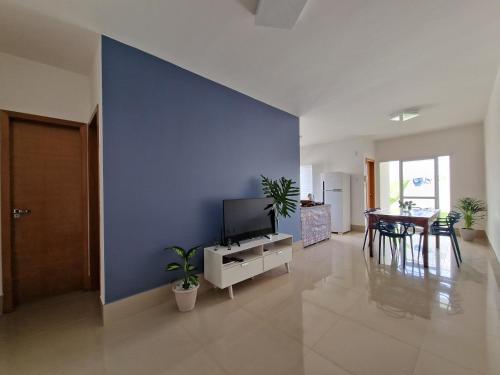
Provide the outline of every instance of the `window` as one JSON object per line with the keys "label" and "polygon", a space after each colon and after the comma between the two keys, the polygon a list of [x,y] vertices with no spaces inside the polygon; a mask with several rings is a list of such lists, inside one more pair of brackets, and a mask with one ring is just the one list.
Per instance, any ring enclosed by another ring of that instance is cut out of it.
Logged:
{"label": "window", "polygon": [[438,184],[439,192],[438,190],[439,203],[439,207],[441,210],[441,215],[446,215],[450,212],[451,208],[450,187],[450,156],[442,156],[438,158]]}
{"label": "window", "polygon": [[391,161],[389,162],[384,162],[380,163],[379,168],[379,178],[380,206],[383,208],[389,208],[398,207],[398,203],[400,199],[400,172],[399,168],[400,162],[398,161]]}
{"label": "window", "polygon": [[435,159],[428,159],[424,160],[402,161],[401,166],[401,172],[400,191],[402,191],[401,197],[403,201],[413,201],[417,207],[424,208],[437,208],[438,206],[437,202],[436,179]]}
{"label": "window", "polygon": [[410,160],[382,162],[379,167],[380,195],[380,204],[382,208],[398,208],[400,199],[407,201],[412,200],[419,208],[439,208],[442,214],[447,214],[450,209],[450,156],[441,156],[432,159]]}
{"label": "window", "polygon": [[313,194],[313,176],[312,165],[303,165],[305,166],[300,166],[300,199],[303,200],[307,200],[308,198],[308,194]]}

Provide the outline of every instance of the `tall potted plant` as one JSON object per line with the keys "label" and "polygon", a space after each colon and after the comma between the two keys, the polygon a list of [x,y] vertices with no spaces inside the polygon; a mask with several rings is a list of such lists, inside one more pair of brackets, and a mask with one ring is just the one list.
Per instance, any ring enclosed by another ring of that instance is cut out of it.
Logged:
{"label": "tall potted plant", "polygon": [[460,228],[460,234],[462,238],[466,241],[472,241],[475,239],[477,231],[473,229],[473,225],[479,220],[483,219],[487,210],[486,204],[484,201],[468,197],[459,200],[457,204],[457,208],[463,217],[464,223],[464,227]]}
{"label": "tall potted plant", "polygon": [[299,188],[294,185],[296,184],[293,180],[282,177],[278,180],[274,180],[261,175],[261,179],[263,191],[266,197],[273,199],[273,203],[265,209],[270,209],[270,215],[274,216],[275,226],[275,232],[278,232],[278,223],[280,217],[286,218],[287,217],[291,217],[291,213],[295,212],[298,200],[293,198],[294,197],[299,196]]}
{"label": "tall potted plant", "polygon": [[198,276],[194,274],[196,267],[190,263],[190,259],[194,256],[199,248],[199,246],[193,247],[187,251],[178,246],[173,246],[165,249],[165,250],[174,252],[182,261],[181,263],[173,262],[169,263],[166,267],[167,272],[179,270],[182,270],[183,274],[183,278],[175,284],[173,288],[178,308],[181,312],[186,312],[192,310],[196,304],[197,291],[199,287]]}

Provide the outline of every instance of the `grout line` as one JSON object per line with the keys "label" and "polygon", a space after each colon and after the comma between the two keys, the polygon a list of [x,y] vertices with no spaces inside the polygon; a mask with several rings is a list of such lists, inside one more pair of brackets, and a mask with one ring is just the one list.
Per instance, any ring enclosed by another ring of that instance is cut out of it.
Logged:
{"label": "grout line", "polygon": [[[313,348],[310,348],[310,350],[314,352],[317,355],[331,363],[345,371],[349,373],[350,374],[357,375],[357,374],[350,370],[342,366],[342,365],[331,359],[326,357],[322,354],[317,351]],[[334,325],[337,323],[336,321]]]}
{"label": "grout line", "polygon": [[344,315],[341,316],[345,319],[346,319],[352,323],[358,324],[359,325],[370,330],[388,337],[401,343],[412,347],[416,349],[420,349],[422,347],[405,341],[400,338],[394,336],[385,332],[383,332],[373,327],[367,325],[360,321],[356,320],[353,319],[348,316]]}
{"label": "grout line", "polygon": [[464,366],[463,365],[449,359],[439,354],[422,348],[420,352],[424,352],[431,355],[437,357],[442,360],[458,367],[465,370],[474,372],[475,373],[479,375],[484,373],[485,372],[481,371]]}

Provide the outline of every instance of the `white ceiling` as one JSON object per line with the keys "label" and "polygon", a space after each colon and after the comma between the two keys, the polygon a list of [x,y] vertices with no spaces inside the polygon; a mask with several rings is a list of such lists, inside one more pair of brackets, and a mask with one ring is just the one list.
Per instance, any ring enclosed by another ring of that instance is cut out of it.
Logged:
{"label": "white ceiling", "polygon": [[259,26],[264,26],[289,29],[293,28],[305,6],[307,0],[258,0],[257,7],[255,13],[255,24]]}
{"label": "white ceiling", "polygon": [[0,1],[0,52],[11,54],[83,74],[88,74],[98,45],[99,34],[63,21],[26,9]]}
{"label": "white ceiling", "polygon": [[[158,56],[199,74],[301,117],[301,143],[305,145],[358,136],[383,138],[482,121],[500,59],[500,0],[309,0],[292,30],[255,26],[256,0],[0,0],[2,11],[5,3],[16,4],[82,28],[105,34]],[[420,118],[401,124],[390,122],[387,115],[408,107],[422,107]],[[17,47],[19,54],[32,49],[32,44],[25,43]],[[65,43],[60,53],[71,46]],[[82,70],[75,62],[75,70]]]}

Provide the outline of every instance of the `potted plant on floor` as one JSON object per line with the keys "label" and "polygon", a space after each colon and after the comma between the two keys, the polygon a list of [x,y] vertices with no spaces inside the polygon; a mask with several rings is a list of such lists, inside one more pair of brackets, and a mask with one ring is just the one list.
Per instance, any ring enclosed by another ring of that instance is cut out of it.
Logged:
{"label": "potted plant on floor", "polygon": [[279,217],[291,217],[291,213],[295,212],[298,200],[292,198],[300,195],[299,187],[294,186],[296,183],[290,179],[283,177],[277,180],[273,180],[261,175],[263,191],[266,197],[273,199],[273,204],[265,208],[270,210],[270,215],[274,217],[275,228],[275,232],[278,233],[278,223]]}
{"label": "potted plant on floor", "polygon": [[183,278],[174,285],[173,289],[179,311],[184,312],[191,311],[194,307],[196,302],[197,292],[199,285],[198,276],[194,274],[196,267],[190,263],[190,261],[196,253],[199,248],[199,246],[194,247],[186,251],[181,247],[175,246],[164,249],[168,251],[172,251],[182,259],[182,263],[173,262],[168,264],[166,267],[166,272],[182,270],[183,274]]}
{"label": "potted plant on floor", "polygon": [[463,217],[464,223],[464,227],[460,228],[460,234],[462,238],[466,241],[472,241],[475,239],[477,231],[473,229],[473,225],[479,220],[483,219],[487,210],[486,205],[484,201],[468,197],[458,200],[457,208]]}

